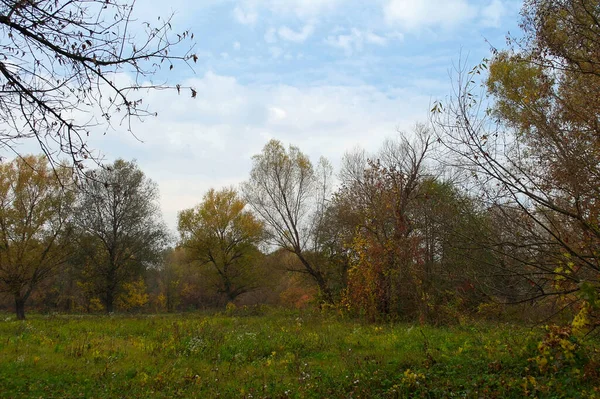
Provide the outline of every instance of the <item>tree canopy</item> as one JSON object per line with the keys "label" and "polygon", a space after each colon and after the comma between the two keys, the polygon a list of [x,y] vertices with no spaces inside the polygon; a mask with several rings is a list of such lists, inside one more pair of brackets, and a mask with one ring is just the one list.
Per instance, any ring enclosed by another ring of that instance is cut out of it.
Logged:
{"label": "tree canopy", "polygon": [[123,284],[136,279],[145,269],[158,262],[168,239],[158,203],[158,192],[157,185],[146,177],[135,163],[117,159],[112,165],[97,170],[94,179],[85,180],[74,214],[74,221],[80,232],[78,243],[83,253],[83,265],[96,293],[99,294],[107,312],[112,312],[117,295],[123,288]]}
{"label": "tree canopy", "polygon": [[[600,12],[597,1],[583,0],[531,0],[524,3],[522,25],[525,35],[522,40],[514,40],[515,47],[496,52],[490,62],[482,64],[460,78],[458,94],[437,120],[442,140],[469,176],[490,210],[504,227],[489,243],[501,260],[498,264],[504,274],[519,278],[523,282],[511,301],[525,301],[537,298],[551,298],[570,303],[594,303],[598,293],[597,283],[600,266],[597,248],[600,239],[598,198],[600,193],[600,136],[598,99],[600,95],[600,41],[599,30]],[[486,110],[474,93],[474,76],[489,68],[485,83],[491,106]]]}
{"label": "tree canopy", "polygon": [[282,143],[276,140],[272,140],[266,144],[261,153],[254,156],[250,179],[242,185],[245,198],[266,226],[266,232],[271,243],[296,255],[302,264],[300,271],[308,274],[314,279],[326,301],[332,301],[332,293],[325,276],[324,266],[310,257],[318,248],[319,242],[317,238],[320,221],[324,213],[324,202],[328,196],[332,171],[328,161],[322,159],[319,163],[319,169],[315,170],[309,158],[293,145],[286,150]]}
{"label": "tree canopy", "polygon": [[229,301],[234,301],[239,296],[256,288],[259,277],[257,261],[260,254],[258,247],[264,238],[264,231],[263,224],[257,220],[253,214],[245,208],[246,204],[238,195],[234,189],[226,188],[219,191],[212,189],[205,194],[203,201],[194,208],[181,211],[178,217],[178,227],[181,237],[181,245],[188,250],[190,258],[203,266],[210,265],[214,272],[214,284],[219,292],[225,295]]}

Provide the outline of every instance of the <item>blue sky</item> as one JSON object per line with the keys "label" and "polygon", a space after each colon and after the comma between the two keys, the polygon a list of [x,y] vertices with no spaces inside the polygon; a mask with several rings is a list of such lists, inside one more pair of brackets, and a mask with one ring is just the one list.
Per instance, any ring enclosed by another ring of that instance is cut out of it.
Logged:
{"label": "blue sky", "polygon": [[151,20],[174,12],[173,25],[176,31],[188,29],[194,33],[198,61],[193,70],[179,64],[165,76],[173,84],[179,82],[196,87],[197,99],[167,91],[146,93],[144,101],[159,116],[133,125],[137,139],[118,126],[104,136],[92,137],[89,143],[102,152],[108,161],[118,158],[136,159],[142,170],[160,186],[161,204],[166,222],[174,230],[178,211],[196,205],[208,189],[238,184],[248,177],[252,155],[258,153],[269,139],[274,138],[299,147],[315,161],[325,155],[336,168],[344,153],[359,146],[370,151],[376,150],[386,138],[395,136],[398,130],[407,131],[417,122],[427,120],[432,101],[451,94],[450,70],[461,58],[474,65],[490,55],[490,44],[503,48],[507,32],[518,33],[518,15],[522,2],[511,0],[226,0],[137,0],[135,15],[138,21]]}

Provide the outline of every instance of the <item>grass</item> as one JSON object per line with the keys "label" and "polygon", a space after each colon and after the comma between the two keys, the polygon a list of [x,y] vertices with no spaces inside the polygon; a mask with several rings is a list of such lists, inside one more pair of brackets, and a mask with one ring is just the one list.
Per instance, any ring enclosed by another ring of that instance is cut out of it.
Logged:
{"label": "grass", "polygon": [[599,384],[595,374],[588,370],[597,350],[592,342],[569,349],[570,355],[558,347],[545,352],[550,364],[539,367],[540,344],[547,332],[541,328],[533,330],[517,326],[476,324],[446,328],[422,327],[404,324],[373,325],[316,312],[265,311],[258,315],[246,313],[211,315],[200,314],[121,316],[77,316],[73,315],[33,316],[23,323],[5,314],[0,321],[0,397],[5,398],[214,398],[392,398],[415,397],[597,397]]}

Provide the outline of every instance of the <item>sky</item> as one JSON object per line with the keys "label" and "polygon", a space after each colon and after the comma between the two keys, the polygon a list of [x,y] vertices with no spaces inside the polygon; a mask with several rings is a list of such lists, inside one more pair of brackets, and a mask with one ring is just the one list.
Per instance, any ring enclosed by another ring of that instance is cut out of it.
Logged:
{"label": "sky", "polygon": [[136,161],[146,175],[159,184],[163,215],[168,226],[175,232],[177,213],[200,202],[207,189],[235,186],[248,178],[252,158],[272,138],[297,146],[315,162],[323,155],[337,168],[344,153],[359,147],[374,152],[386,138],[394,137],[400,131],[409,132],[416,122],[426,122],[432,102],[452,94],[452,67],[463,61],[474,65],[490,55],[490,46],[504,48],[508,32],[518,33],[518,19],[522,2],[513,0],[236,0],[136,0],[134,17],[139,22],[173,15],[172,25],[176,31],[191,30],[195,39],[194,51],[199,57],[193,70],[181,63],[163,77],[171,82],[195,87],[198,94],[194,100],[186,93],[179,95],[174,91],[156,91],[143,94],[144,102],[159,116],[132,123],[135,137],[119,124],[105,135],[92,135],[89,142],[109,162],[118,158]]}

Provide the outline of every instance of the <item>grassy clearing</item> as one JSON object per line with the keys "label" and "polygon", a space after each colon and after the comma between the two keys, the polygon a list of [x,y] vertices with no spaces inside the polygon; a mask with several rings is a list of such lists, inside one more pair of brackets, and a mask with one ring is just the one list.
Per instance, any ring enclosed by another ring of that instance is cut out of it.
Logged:
{"label": "grassy clearing", "polygon": [[144,398],[148,397],[233,398],[325,398],[478,397],[593,397],[598,394],[598,377],[589,368],[597,351],[591,342],[584,347],[571,338],[574,346],[563,349],[560,342],[549,351],[539,346],[547,332],[540,328],[533,330],[509,325],[495,326],[481,324],[448,328],[421,327],[408,325],[371,325],[317,313],[279,312],[270,311],[263,314],[206,315],[200,314],[132,316],[36,316],[20,323],[5,314],[0,322],[0,396],[4,398]]}

